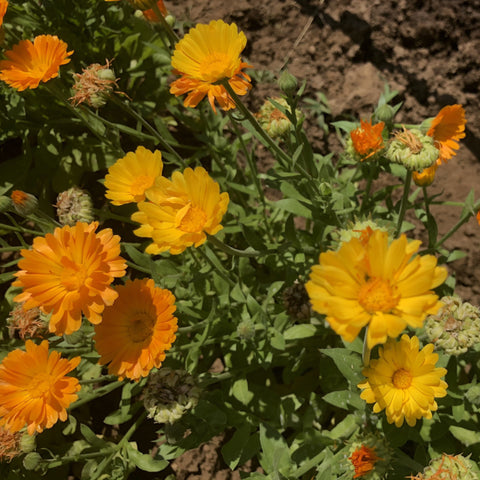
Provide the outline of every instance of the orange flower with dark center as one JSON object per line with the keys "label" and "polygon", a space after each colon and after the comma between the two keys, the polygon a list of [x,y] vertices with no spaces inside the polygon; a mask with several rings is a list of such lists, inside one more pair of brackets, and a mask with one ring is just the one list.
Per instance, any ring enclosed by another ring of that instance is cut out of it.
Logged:
{"label": "orange flower with dark center", "polygon": [[48,352],[48,341],[44,340],[40,345],[36,345],[32,340],[26,340],[26,351],[18,349],[11,352],[5,357],[0,365],[0,425],[12,432],[20,431],[26,424],[29,436],[36,432],[42,432],[44,428],[51,428],[58,420],[65,421],[67,417],[66,408],[78,398],[77,392],[81,389],[79,381],[75,378],[65,376],[80,364],[80,357],[76,357],[70,360],[62,359],[57,351]]}
{"label": "orange flower with dark center", "polygon": [[90,224],[79,222],[73,227],[56,228],[53,234],[35,238],[31,250],[21,250],[22,258],[19,262],[20,271],[16,273],[17,280],[12,284],[23,288],[23,292],[14,298],[14,302],[25,302],[24,309],[38,307],[45,313],[52,313],[48,329],[58,335],[69,334],[81,328],[82,312],[90,322],[96,324],[100,322],[105,305],[111,305],[118,295],[110,286],[114,279],[125,275],[126,263],[120,255],[120,237],[113,234],[111,229],[104,229],[97,233],[98,221]]}
{"label": "orange flower with dark center", "polygon": [[351,139],[356,153],[362,157],[361,162],[371,157],[384,148],[382,133],[385,125],[384,122],[380,122],[374,125],[371,124],[371,120],[367,122],[361,119],[359,127],[350,132]]}
{"label": "orange flower with dark center", "polygon": [[0,0],[0,26],[3,25],[3,20],[7,10],[8,4],[9,2],[5,0]]}
{"label": "orange flower with dark center", "polygon": [[381,459],[375,454],[375,449],[373,446],[372,448],[362,445],[361,447],[356,449],[349,458],[355,470],[355,474],[353,478],[358,478],[368,473],[373,470],[376,462]]}
{"label": "orange flower with dark center", "polygon": [[22,91],[28,88],[32,89],[37,88],[40,82],[46,82],[51,79],[57,77],[59,73],[59,67],[70,62],[69,57],[74,51],[67,51],[67,44],[61,40],[57,36],[47,35],[40,35],[35,38],[33,43],[29,40],[22,40],[9,51],[5,52],[5,56],[9,59],[0,61],[0,79],[3,80],[12,87]]}
{"label": "orange flower with dark center", "polygon": [[456,155],[456,152],[459,148],[458,141],[465,137],[465,123],[466,125],[465,111],[461,105],[457,104],[443,107],[433,120],[426,134],[434,138],[435,146],[440,150],[439,158],[437,164],[445,163],[451,158]]}
{"label": "orange flower with dark center", "polygon": [[113,305],[106,308],[103,315],[103,320],[100,324],[95,326],[95,338],[96,348],[101,357],[99,363],[103,365],[108,364],[109,373],[116,375],[121,379],[126,378],[137,380],[148,375],[152,368],[159,368],[165,358],[165,351],[169,349],[174,341],[177,328],[177,319],[173,315],[176,308],[174,295],[168,290],[155,287],[154,281],[150,279],[140,280],[136,279],[116,288],[119,296]]}

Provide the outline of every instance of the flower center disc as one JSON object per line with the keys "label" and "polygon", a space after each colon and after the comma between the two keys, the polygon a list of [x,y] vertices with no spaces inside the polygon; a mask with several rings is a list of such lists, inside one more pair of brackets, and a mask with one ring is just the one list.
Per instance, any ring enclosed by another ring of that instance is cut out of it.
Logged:
{"label": "flower center disc", "polygon": [[234,74],[235,70],[235,66],[231,64],[231,58],[223,53],[215,52],[206,56],[199,66],[199,71],[201,79],[208,82],[215,82],[223,79],[224,78],[231,78]]}
{"label": "flower center disc", "polygon": [[49,393],[52,386],[53,380],[52,376],[47,373],[38,373],[32,378],[27,388],[32,398],[37,398],[42,397]]}
{"label": "flower center disc", "polygon": [[153,179],[150,177],[146,175],[142,175],[138,177],[133,181],[133,182],[130,189],[131,194],[135,196],[138,195],[144,195],[145,191],[153,185]]}
{"label": "flower center disc", "polygon": [[189,233],[196,233],[202,231],[207,219],[205,212],[200,208],[189,203],[184,207],[177,213],[176,221],[177,227],[184,232]]}
{"label": "flower center disc", "polygon": [[68,291],[78,291],[83,286],[88,275],[87,269],[84,265],[78,264],[72,261],[68,261],[69,265],[65,265],[60,276],[60,281],[64,288]]}
{"label": "flower center disc", "polygon": [[148,314],[144,313],[138,313],[134,319],[133,319],[128,327],[128,334],[131,340],[135,343],[140,343],[144,341],[152,335],[153,325],[152,318]]}
{"label": "flower center disc", "polygon": [[360,304],[367,312],[372,313],[380,311],[381,312],[390,312],[398,303],[398,298],[394,295],[390,284],[385,280],[378,278],[371,278],[361,287],[358,296],[358,300]]}
{"label": "flower center disc", "polygon": [[396,388],[403,389],[409,388],[412,382],[412,376],[410,372],[402,368],[396,371],[395,371],[392,378],[392,382]]}

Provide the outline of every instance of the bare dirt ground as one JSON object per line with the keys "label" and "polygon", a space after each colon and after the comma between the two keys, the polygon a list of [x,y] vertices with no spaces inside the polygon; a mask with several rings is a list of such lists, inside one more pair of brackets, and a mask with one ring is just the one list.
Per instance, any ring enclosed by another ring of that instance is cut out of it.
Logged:
{"label": "bare dirt ground", "polygon": [[[187,17],[195,23],[205,23],[215,19],[234,21],[247,36],[248,42],[244,55],[254,68],[278,73],[287,61],[289,70],[301,81],[307,81],[306,97],[315,98],[315,92],[323,92],[328,99],[331,110],[330,120],[369,118],[386,83],[399,93],[398,99],[404,102],[398,120],[405,123],[420,123],[423,119],[434,116],[445,105],[459,103],[465,107],[467,120],[466,136],[456,157],[438,170],[433,188],[450,201],[463,201],[470,189],[476,189],[476,195],[480,195],[477,185],[480,175],[480,98],[478,92],[480,80],[480,0],[418,0],[387,1],[383,0],[237,0],[229,2],[222,0],[187,0],[176,2],[165,0],[166,7],[179,18]],[[457,277],[457,294],[476,305],[480,304],[480,268],[476,268],[480,258],[480,225],[473,218],[446,242],[446,248],[464,250],[469,255],[449,265]],[[183,456],[172,465],[178,480],[239,479],[239,472],[229,472],[215,453],[221,445],[217,438],[213,443]],[[440,234],[446,233],[459,217],[460,208],[449,206],[435,209]],[[320,129],[313,127],[307,133],[322,154],[338,147],[333,135],[324,136]],[[279,93],[274,84],[254,86],[248,100],[253,107],[258,107],[265,98]],[[416,238],[423,238],[424,232],[415,232]]]}

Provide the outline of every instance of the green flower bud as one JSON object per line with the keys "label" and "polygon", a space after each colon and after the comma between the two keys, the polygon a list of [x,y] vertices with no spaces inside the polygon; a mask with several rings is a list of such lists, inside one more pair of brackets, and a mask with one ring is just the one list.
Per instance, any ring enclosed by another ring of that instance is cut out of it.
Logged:
{"label": "green flower bud", "polygon": [[244,320],[238,324],[236,332],[238,336],[243,340],[247,341],[252,340],[255,336],[255,325],[253,321],[249,318],[245,320]]}
{"label": "green flower bud", "polygon": [[[277,138],[285,136],[290,130],[292,124],[286,115],[271,102],[268,99],[262,106],[259,112],[256,116],[263,129],[273,138]],[[272,100],[284,107],[287,111],[291,111],[289,106],[286,100],[282,98],[277,97]],[[296,113],[297,117],[301,116],[301,112],[297,110]]]}
{"label": "green flower bud", "polygon": [[36,452],[31,452],[26,455],[23,460],[23,465],[26,470],[36,470],[41,463],[42,459],[41,455]]}
{"label": "green flower bud", "polygon": [[181,418],[185,412],[193,408],[197,405],[200,393],[200,389],[195,384],[193,377],[183,370],[173,370],[163,366],[160,370],[150,374],[148,383],[144,391],[144,406],[148,413],[148,418],[153,418],[155,422],[171,424]]}
{"label": "green flower bud", "polygon": [[60,193],[57,197],[56,205],[59,222],[64,225],[74,226],[77,221],[88,223],[92,222],[94,218],[92,201],[90,195],[85,191],[75,186],[68,190]]}
{"label": "green flower bud", "polygon": [[292,96],[296,93],[296,89],[298,88],[298,82],[295,76],[289,73],[288,70],[284,70],[281,74],[278,80],[278,84],[281,90],[287,95]]}
{"label": "green flower bud", "polygon": [[11,198],[14,209],[18,214],[23,216],[27,216],[35,212],[38,207],[38,200],[34,195],[26,193],[20,190],[14,190],[11,194]]}
{"label": "green flower bud", "polygon": [[25,433],[21,436],[19,446],[20,446],[20,450],[24,453],[29,453],[34,451],[36,447],[36,436],[34,435],[30,435],[27,433]]}
{"label": "green flower bud", "polygon": [[426,480],[430,479],[435,480],[450,480],[454,479],[469,480],[479,480],[478,475],[473,470],[473,465],[470,459],[459,454],[455,456],[444,454],[442,456],[434,459],[431,462],[424,470],[422,479]]}
{"label": "green flower bud", "polygon": [[439,154],[439,150],[435,147],[433,138],[422,134],[420,130],[414,129],[409,130],[405,129],[401,132],[397,132],[384,155],[392,162],[404,165],[408,170],[417,171],[430,167],[435,164]]}
{"label": "green flower bud", "polygon": [[9,197],[2,195],[0,197],[0,213],[3,213],[7,211],[11,208],[12,208],[12,201]]}
{"label": "green flower bud", "polygon": [[480,342],[480,309],[467,302],[462,302],[459,296],[447,296],[440,299],[444,306],[440,309],[436,315],[428,316],[425,321],[425,332],[430,342],[434,343],[437,347],[441,348],[448,354],[457,356],[465,352],[470,348]]}
{"label": "green flower bud", "polygon": [[375,110],[374,114],[378,122],[383,122],[388,125],[391,125],[394,115],[394,109],[388,104],[383,104]]}
{"label": "green flower bud", "polygon": [[167,24],[171,27],[173,27],[175,24],[176,20],[175,16],[169,14],[165,16],[165,20]]}

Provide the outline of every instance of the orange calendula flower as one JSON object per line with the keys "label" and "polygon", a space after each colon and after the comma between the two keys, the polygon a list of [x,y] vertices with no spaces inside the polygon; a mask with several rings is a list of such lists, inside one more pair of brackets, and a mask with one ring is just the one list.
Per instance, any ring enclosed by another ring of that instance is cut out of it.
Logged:
{"label": "orange calendula flower", "polygon": [[59,73],[59,67],[70,62],[69,57],[74,51],[67,51],[67,44],[61,40],[57,36],[47,35],[40,35],[35,38],[33,43],[29,40],[22,40],[9,51],[5,52],[5,56],[9,59],[0,61],[0,79],[4,81],[12,87],[22,91],[28,88],[33,89],[37,88],[40,82],[46,82],[51,79],[57,77]]}
{"label": "orange calendula flower", "polygon": [[417,336],[410,337],[405,334],[398,341],[391,339],[383,346],[379,348],[379,358],[371,361],[368,367],[364,368],[362,373],[368,378],[357,386],[362,389],[361,398],[368,403],[374,403],[373,412],[378,413],[385,409],[387,421],[401,427],[405,420],[409,426],[414,426],[417,420],[423,417],[428,419],[432,418],[432,411],[436,411],[438,407],[435,398],[446,396],[447,383],[440,379],[448,372],[445,368],[435,367],[439,356],[433,352],[434,344],[428,344],[421,350]]}
{"label": "orange calendula flower", "polygon": [[163,177],[157,178],[155,185],[146,191],[147,201],[138,203],[139,212],[134,213],[131,219],[143,225],[133,232],[140,237],[152,238],[153,242],[146,248],[146,252],[152,254],[158,254],[168,250],[172,254],[179,254],[192,245],[198,247],[206,241],[207,235],[214,235],[223,228],[220,222],[228,207],[229,197],[227,193],[220,193],[219,186],[201,166],[194,169],[186,168],[183,174],[177,171],[173,173],[171,181]]}
{"label": "orange calendula flower", "polygon": [[[160,20],[157,15],[154,9],[151,8],[143,11],[143,14],[147,20],[151,21],[156,22]],[[167,10],[163,2],[163,0],[158,0],[157,5],[158,8],[160,12],[163,16],[167,15]]]}
{"label": "orange calendula flower", "polygon": [[479,210],[476,215],[477,222],[478,222],[480,226],[480,210]]}
{"label": "orange calendula flower", "polygon": [[350,132],[350,136],[352,141],[355,152],[361,157],[361,162],[371,157],[384,148],[382,133],[385,125],[384,122],[380,122],[374,125],[371,124],[371,120],[367,122],[361,119],[359,127]]}
{"label": "orange calendula flower", "polygon": [[355,470],[355,474],[353,478],[359,478],[373,470],[375,466],[375,464],[379,459],[375,453],[375,448],[362,445],[361,447],[356,449],[349,458]]}
{"label": "orange calendula flower", "polygon": [[176,309],[174,295],[168,290],[155,287],[154,281],[150,279],[140,280],[136,279],[116,288],[119,296],[113,305],[106,308],[103,315],[103,320],[100,324],[95,326],[95,338],[96,348],[101,357],[99,363],[103,365],[108,364],[109,373],[116,375],[121,379],[126,378],[137,380],[148,375],[152,368],[159,368],[165,357],[165,351],[169,349],[174,341],[177,328],[177,319],[172,315]]}
{"label": "orange calendula flower", "polygon": [[3,20],[6,13],[9,2],[5,0],[0,0],[0,26],[3,25]]}
{"label": "orange calendula flower", "polygon": [[437,164],[445,163],[454,156],[459,148],[458,141],[465,137],[465,123],[466,125],[465,111],[461,105],[457,104],[443,107],[433,120],[426,135],[433,137],[436,145],[440,152]]}
{"label": "orange calendula flower", "polygon": [[211,21],[208,25],[200,24],[190,30],[188,34],[177,43],[172,58],[173,71],[182,77],[171,84],[170,92],[177,96],[188,93],[184,103],[185,107],[195,107],[206,95],[215,112],[215,99],[219,104],[223,110],[235,109],[235,104],[223,86],[215,83],[226,79],[237,95],[245,95],[251,87],[249,76],[241,70],[252,67],[241,61],[240,55],[246,45],[246,38],[243,32],[239,32],[235,23],[227,24],[221,20]]}
{"label": "orange calendula flower", "polygon": [[420,171],[413,171],[412,176],[414,183],[418,186],[428,186],[432,184],[435,178],[436,171],[439,165],[436,163],[431,166]]}
{"label": "orange calendula flower", "polygon": [[126,261],[120,255],[120,237],[113,234],[111,229],[104,229],[97,233],[98,221],[90,224],[78,222],[72,227],[56,228],[53,234],[35,238],[31,250],[21,250],[22,258],[19,262],[20,271],[15,274],[18,279],[12,284],[23,288],[23,292],[14,298],[14,302],[25,302],[24,309],[39,307],[44,313],[50,314],[49,330],[57,335],[70,334],[81,328],[82,312],[90,322],[96,324],[100,322],[105,305],[111,305],[119,294],[110,286],[115,278],[124,276],[126,268]]}
{"label": "orange calendula flower", "polygon": [[113,205],[122,205],[133,202],[137,203],[145,200],[145,192],[154,185],[156,179],[162,175],[163,165],[161,152],[157,150],[152,152],[140,145],[135,152],[129,152],[122,158],[109,168],[109,174],[106,175],[104,184],[107,189],[105,196],[110,200]]}
{"label": "orange calendula flower", "polygon": [[20,431],[26,424],[29,436],[36,432],[42,432],[44,428],[51,428],[58,420],[65,421],[67,417],[66,408],[79,397],[77,393],[80,389],[79,380],[65,375],[75,369],[81,361],[80,357],[76,357],[70,360],[63,359],[58,352],[52,351],[49,355],[48,346],[48,341],[44,340],[40,345],[36,345],[32,340],[26,340],[26,351],[18,349],[11,352],[5,357],[0,365],[0,425],[12,432]]}

